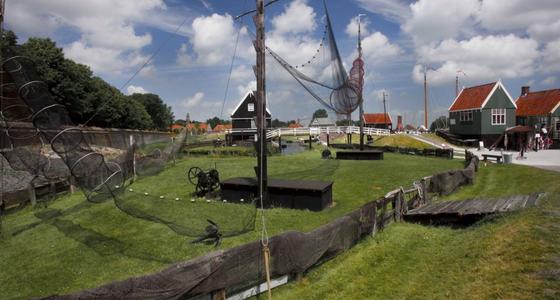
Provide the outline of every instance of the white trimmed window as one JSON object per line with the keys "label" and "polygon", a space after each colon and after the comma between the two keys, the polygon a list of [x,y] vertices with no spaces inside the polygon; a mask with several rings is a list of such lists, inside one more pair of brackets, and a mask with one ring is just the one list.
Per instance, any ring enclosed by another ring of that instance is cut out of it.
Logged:
{"label": "white trimmed window", "polygon": [[506,123],[506,109],[504,108],[492,108],[491,111],[492,125],[505,125]]}
{"label": "white trimmed window", "polygon": [[469,111],[463,111],[459,112],[460,116],[460,120],[461,122],[472,121],[473,119],[473,111],[471,110],[467,110]]}
{"label": "white trimmed window", "polygon": [[253,112],[254,110],[254,103],[248,103],[248,110],[249,112]]}

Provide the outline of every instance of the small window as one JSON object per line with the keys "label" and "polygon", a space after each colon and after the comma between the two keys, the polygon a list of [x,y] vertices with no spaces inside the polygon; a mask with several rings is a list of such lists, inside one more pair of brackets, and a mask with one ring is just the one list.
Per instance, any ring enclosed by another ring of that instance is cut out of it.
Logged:
{"label": "small window", "polygon": [[472,121],[473,119],[473,111],[471,110],[467,110],[469,111],[463,111],[459,112],[460,116],[460,121],[463,122]]}
{"label": "small window", "polygon": [[492,125],[505,125],[506,123],[506,109],[504,108],[492,108],[491,111]]}
{"label": "small window", "polygon": [[249,112],[253,112],[254,110],[254,103],[248,103],[248,110]]}
{"label": "small window", "polygon": [[556,125],[555,128],[556,126],[556,131],[560,131],[560,120],[558,121],[556,121]]}

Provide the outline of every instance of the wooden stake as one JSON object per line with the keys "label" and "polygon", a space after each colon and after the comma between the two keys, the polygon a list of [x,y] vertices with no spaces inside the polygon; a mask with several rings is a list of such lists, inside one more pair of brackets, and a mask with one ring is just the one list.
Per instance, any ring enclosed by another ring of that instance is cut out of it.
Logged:
{"label": "wooden stake", "polygon": [[270,268],[270,250],[266,244],[263,248],[264,260],[266,276],[267,284],[267,288],[268,300],[272,300],[271,287]]}

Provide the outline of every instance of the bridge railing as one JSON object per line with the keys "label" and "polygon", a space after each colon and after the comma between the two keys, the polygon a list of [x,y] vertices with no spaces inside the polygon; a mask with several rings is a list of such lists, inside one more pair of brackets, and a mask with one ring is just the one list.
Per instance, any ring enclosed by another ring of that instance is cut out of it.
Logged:
{"label": "bridge railing", "polygon": [[[337,134],[346,134],[350,133],[355,134],[360,134],[360,128],[356,126],[331,126],[327,127],[312,127],[290,128],[285,128],[267,129],[267,139],[274,138],[274,137],[291,135],[295,136],[304,135]],[[364,134],[369,135],[376,135],[383,136],[391,134],[390,130],[386,129],[363,127]],[[235,133],[239,133],[256,134],[256,129],[228,129],[225,134]]]}

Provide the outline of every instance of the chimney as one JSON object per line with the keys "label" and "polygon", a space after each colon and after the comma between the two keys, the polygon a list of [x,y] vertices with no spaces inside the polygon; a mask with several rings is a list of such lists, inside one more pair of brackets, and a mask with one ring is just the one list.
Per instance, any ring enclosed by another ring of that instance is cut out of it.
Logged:
{"label": "chimney", "polygon": [[523,96],[527,95],[530,91],[530,86],[522,86],[521,89],[521,96]]}
{"label": "chimney", "polygon": [[403,131],[404,129],[402,120],[402,116],[399,115],[397,118],[398,118],[397,129],[397,131]]}

